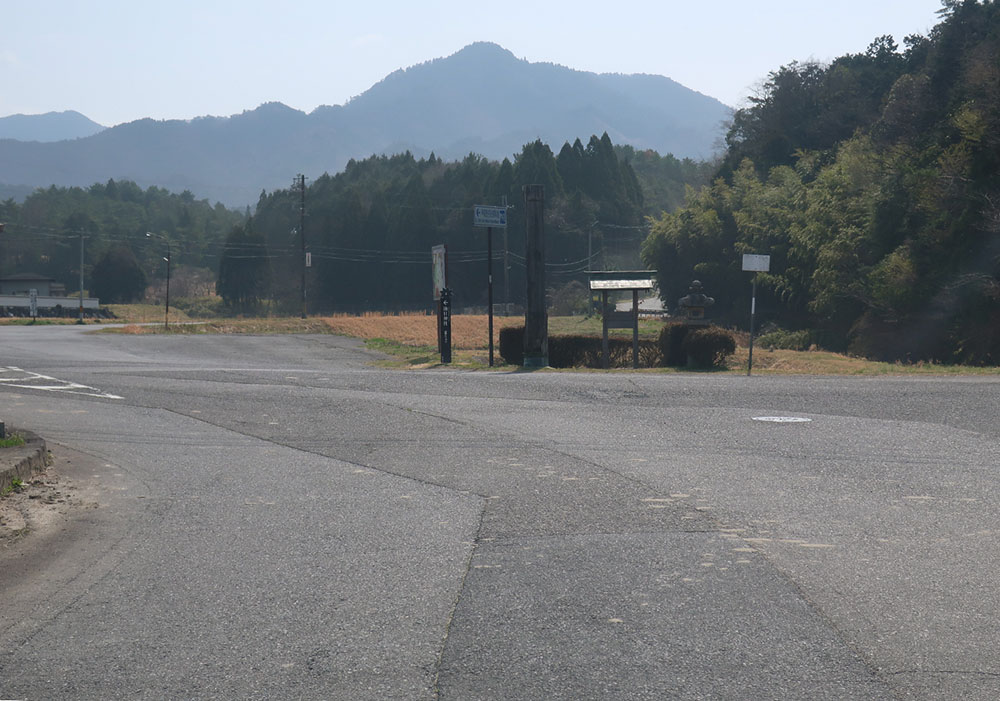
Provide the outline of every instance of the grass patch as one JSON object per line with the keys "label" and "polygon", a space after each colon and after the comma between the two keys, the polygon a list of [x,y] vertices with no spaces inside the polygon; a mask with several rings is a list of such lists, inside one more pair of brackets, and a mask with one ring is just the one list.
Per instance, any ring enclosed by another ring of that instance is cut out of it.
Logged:
{"label": "grass patch", "polygon": [[4,439],[0,439],[0,448],[6,448],[23,446],[26,442],[23,436],[13,433]]}

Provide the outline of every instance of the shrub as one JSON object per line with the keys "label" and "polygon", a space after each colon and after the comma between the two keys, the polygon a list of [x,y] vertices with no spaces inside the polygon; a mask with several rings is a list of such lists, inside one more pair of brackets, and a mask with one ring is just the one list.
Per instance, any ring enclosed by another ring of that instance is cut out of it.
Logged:
{"label": "shrub", "polygon": [[184,311],[190,318],[216,318],[228,315],[229,311],[225,306],[224,300],[220,297],[206,296],[207,297],[188,298],[182,297],[172,300],[172,305],[178,309]]}
{"label": "shrub", "polygon": [[685,335],[682,345],[687,357],[688,365],[701,368],[722,367],[727,357],[735,352],[735,340],[730,332],[722,328],[710,326],[710,327],[693,328]]}
{"label": "shrub", "polygon": [[688,360],[683,345],[684,338],[692,327],[680,322],[670,322],[665,324],[659,335],[658,342],[661,366],[674,367],[684,366]]}
{"label": "shrub", "polygon": [[600,367],[601,341],[600,337],[594,337],[574,335],[562,335],[558,336],[549,336],[548,342],[549,360],[549,366],[556,368],[583,367],[593,367],[594,356],[597,355],[597,367]]}
{"label": "shrub", "polygon": [[812,334],[809,330],[793,331],[787,331],[778,329],[761,335],[754,342],[759,346],[765,348],[801,351],[808,350],[813,343]]}
{"label": "shrub", "polygon": [[525,330],[523,326],[501,328],[499,335],[499,353],[506,363],[513,365],[522,365],[524,357],[523,352]]}
{"label": "shrub", "polygon": [[[551,335],[548,340],[549,366],[556,368],[568,368],[577,367],[602,368],[602,336],[568,335]],[[508,364],[519,365],[523,364],[523,349],[524,327],[508,327],[501,329],[499,347],[501,356]],[[609,367],[632,368],[632,342],[631,338],[611,337],[609,341]],[[640,340],[639,348],[640,366],[653,367],[659,364],[660,352],[657,342]]]}

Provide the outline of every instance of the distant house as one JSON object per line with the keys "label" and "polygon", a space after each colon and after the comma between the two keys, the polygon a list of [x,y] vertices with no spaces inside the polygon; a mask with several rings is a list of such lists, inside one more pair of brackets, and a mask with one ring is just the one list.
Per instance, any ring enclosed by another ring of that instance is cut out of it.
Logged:
{"label": "distant house", "polygon": [[54,279],[34,273],[22,273],[0,278],[0,295],[30,295],[30,290],[34,289],[39,297],[58,296],[57,288],[61,288],[62,295],[65,296],[65,286],[57,283]]}
{"label": "distant house", "polygon": [[67,298],[65,285],[45,276],[34,273],[21,273],[0,278],[0,315],[9,316],[25,316],[31,308],[31,290],[36,291],[35,306],[42,316],[53,316],[74,315],[78,313],[81,307],[89,316],[99,312],[99,300],[95,298],[85,298],[81,300],[74,298]]}

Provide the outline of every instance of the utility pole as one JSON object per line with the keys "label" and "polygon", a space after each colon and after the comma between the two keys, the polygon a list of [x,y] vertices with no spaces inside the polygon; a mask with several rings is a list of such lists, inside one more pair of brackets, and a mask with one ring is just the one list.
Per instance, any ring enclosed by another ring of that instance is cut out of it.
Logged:
{"label": "utility pole", "polygon": [[[504,253],[503,257],[505,298],[504,315],[506,318],[510,313],[510,296],[509,273],[510,268],[509,259],[509,253],[507,227],[503,228],[503,239]],[[507,200],[507,195],[502,196],[502,206],[506,209],[510,209]]]}
{"label": "utility pole", "polygon": [[[170,280],[172,252],[169,239],[165,234],[159,234],[151,232],[146,232],[146,238],[158,238],[163,240],[166,246],[167,254],[163,259],[166,263],[166,283],[165,306],[165,314],[164,329],[169,328],[169,311],[170,289]],[[81,306],[82,304],[82,291],[81,293]]]}
{"label": "utility pole", "polygon": [[306,191],[304,174],[299,174],[296,178],[295,182],[300,194],[300,222],[299,229],[301,252],[301,318],[306,320],[307,314],[306,281],[306,254],[305,231],[304,225],[305,217],[305,199]]}
{"label": "utility pole", "polygon": [[543,184],[523,185],[526,230],[525,247],[527,286],[527,307],[525,316],[524,367],[544,367],[548,365],[548,336],[545,291],[544,202],[545,197]]}
{"label": "utility pole", "polygon": [[79,233],[80,262],[79,265],[79,297],[78,324],[83,324],[84,308],[84,240],[82,228]]}

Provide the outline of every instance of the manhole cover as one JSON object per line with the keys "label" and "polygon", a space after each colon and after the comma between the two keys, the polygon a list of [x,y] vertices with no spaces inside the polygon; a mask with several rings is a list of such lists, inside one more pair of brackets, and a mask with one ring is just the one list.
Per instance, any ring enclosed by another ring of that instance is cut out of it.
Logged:
{"label": "manhole cover", "polygon": [[800,423],[811,422],[812,420],[808,418],[783,416],[763,416],[759,417],[753,417],[753,420],[762,422],[783,423]]}

